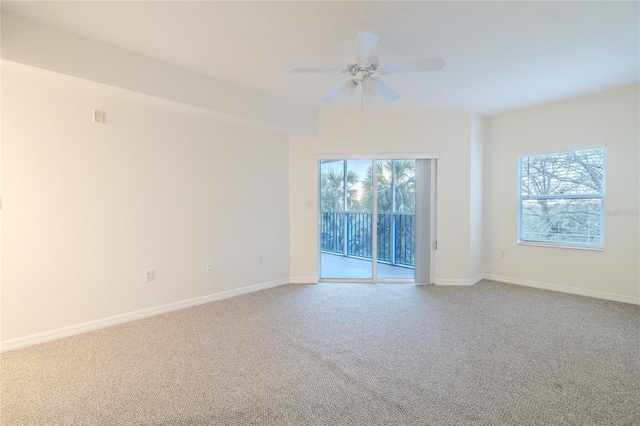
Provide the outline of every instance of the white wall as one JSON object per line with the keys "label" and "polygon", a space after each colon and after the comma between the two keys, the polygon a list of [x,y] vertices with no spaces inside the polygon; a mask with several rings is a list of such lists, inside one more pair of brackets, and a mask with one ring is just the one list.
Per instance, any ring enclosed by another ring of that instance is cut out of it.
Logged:
{"label": "white wall", "polygon": [[318,245],[316,208],[308,209],[307,202],[317,203],[317,162],[319,154],[432,153],[439,154],[437,169],[437,231],[438,249],[436,259],[436,284],[468,284],[473,276],[471,262],[471,210],[470,197],[471,113],[467,111],[436,111],[383,113],[365,110],[363,116],[359,113],[323,113],[318,116],[319,136],[291,137],[289,155],[291,260],[291,279],[295,282],[316,282],[318,278],[317,249]]}
{"label": "white wall", "polygon": [[[7,342],[101,319],[258,284],[286,283],[289,274],[288,229],[288,139],[283,135],[237,127],[210,119],[164,110],[102,94],[98,85],[82,84],[77,87],[50,73],[2,64],[2,199],[3,209],[2,262],[2,342]],[[106,123],[102,125],[91,122],[93,109],[105,110]],[[144,283],[143,270],[154,267],[157,281]],[[215,260],[214,272],[206,272],[206,260]],[[258,263],[258,254],[265,254],[265,263]]]}
{"label": "white wall", "polygon": [[[629,302],[640,303],[639,250],[639,164],[640,118],[638,86],[632,86],[534,108],[490,117],[485,121],[484,224],[485,272],[495,279]],[[633,212],[631,216],[609,216],[605,218],[605,247],[603,252],[517,245],[517,180],[518,158],[522,156],[604,147],[606,144],[606,210]],[[506,258],[499,257],[502,250],[506,251]]]}

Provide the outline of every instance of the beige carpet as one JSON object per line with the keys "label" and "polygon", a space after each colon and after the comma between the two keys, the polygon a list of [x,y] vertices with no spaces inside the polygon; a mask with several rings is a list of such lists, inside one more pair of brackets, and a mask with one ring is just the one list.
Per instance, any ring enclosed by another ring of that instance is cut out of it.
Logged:
{"label": "beige carpet", "polygon": [[492,282],[484,282],[469,288],[403,285],[337,284],[286,286],[221,301],[4,354],[1,358],[1,425],[236,425],[255,424],[278,425],[566,425],[640,425],[640,307]]}

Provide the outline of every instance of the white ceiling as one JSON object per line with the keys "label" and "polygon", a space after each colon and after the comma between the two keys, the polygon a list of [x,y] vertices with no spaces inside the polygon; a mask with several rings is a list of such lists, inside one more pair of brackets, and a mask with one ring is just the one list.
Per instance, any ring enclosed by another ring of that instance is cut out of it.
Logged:
{"label": "white ceiling", "polygon": [[545,103],[640,81],[640,2],[591,1],[587,2],[274,2],[153,1],[73,2],[3,2],[2,8],[82,35],[286,100],[293,103],[321,109],[360,108],[360,99],[356,95],[323,104],[318,99],[346,79],[339,75],[288,75],[289,67],[343,67],[354,52],[356,32],[365,30],[380,34],[378,53],[381,64],[442,56],[446,62],[445,69],[435,72],[384,76],[384,80],[401,95],[401,99],[392,105],[374,97],[371,108],[403,110],[412,109],[470,109],[486,115]]}

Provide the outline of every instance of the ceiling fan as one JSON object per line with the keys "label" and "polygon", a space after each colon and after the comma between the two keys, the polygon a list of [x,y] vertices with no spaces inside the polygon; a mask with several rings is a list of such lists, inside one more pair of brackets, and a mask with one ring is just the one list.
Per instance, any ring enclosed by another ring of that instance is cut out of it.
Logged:
{"label": "ceiling fan", "polygon": [[392,102],[398,100],[400,96],[388,85],[374,74],[392,74],[427,71],[434,71],[442,69],[445,63],[442,58],[434,58],[405,62],[393,63],[385,65],[380,65],[374,52],[379,40],[379,36],[368,32],[358,32],[356,57],[349,62],[345,68],[291,68],[288,72],[294,74],[347,74],[351,76],[348,81],[336,87],[322,98],[323,102],[329,101],[341,94],[353,94],[358,86],[362,86],[362,95],[378,95],[388,102]]}

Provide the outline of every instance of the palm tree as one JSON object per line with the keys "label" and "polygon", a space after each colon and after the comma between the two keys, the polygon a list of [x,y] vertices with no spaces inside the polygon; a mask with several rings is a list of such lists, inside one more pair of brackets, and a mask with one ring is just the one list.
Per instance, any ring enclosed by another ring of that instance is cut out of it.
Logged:
{"label": "palm tree", "polygon": [[[395,212],[408,213],[413,213],[415,210],[415,160],[387,160],[385,161],[378,161],[377,166],[376,186],[377,190],[377,205],[379,213],[391,213],[393,209],[392,197],[395,196]],[[362,204],[367,209],[372,210],[372,203],[373,175],[372,168],[370,165],[363,181],[364,197]],[[395,175],[395,194],[392,196],[392,180]]]}
{"label": "palm tree", "polygon": [[[323,250],[343,253],[345,210],[344,206],[345,196],[344,190],[345,182],[343,170],[331,169],[321,171],[321,194],[322,228],[321,240]],[[347,206],[349,211],[358,211],[362,207],[358,196],[358,188],[360,180],[356,172],[349,169],[346,176],[347,192]]]}
{"label": "palm tree", "polygon": [[395,160],[393,162],[394,174],[396,182],[395,187],[395,206],[396,212],[407,213],[415,213],[415,160]]}
{"label": "palm tree", "polygon": [[321,173],[321,204],[322,212],[338,212],[343,210],[344,202],[344,193],[343,195],[344,181],[342,171],[332,170],[326,170]]}
{"label": "palm tree", "polygon": [[[413,214],[415,210],[415,160],[387,160],[377,162],[375,181],[371,165],[367,170],[363,182],[364,192],[363,207],[369,211],[372,210],[373,189],[375,184],[377,195],[377,205],[378,217],[376,221],[378,228],[377,242],[378,246],[378,259],[384,261],[392,261],[392,249],[403,251],[404,244],[413,244],[414,233],[413,216],[398,216],[393,213],[404,213]],[[391,246],[391,233],[396,231],[395,248]],[[410,258],[406,262],[413,265],[413,255],[411,250]],[[395,193],[393,193],[394,183],[395,178]],[[393,201],[395,197],[395,211]]]}
{"label": "palm tree", "polygon": [[[344,210],[344,176],[342,171],[332,169],[321,172],[321,204],[323,212],[338,212]],[[351,211],[358,210],[361,204],[358,198],[358,185],[360,182],[359,176],[353,170],[347,170],[347,191],[348,209]]]}

